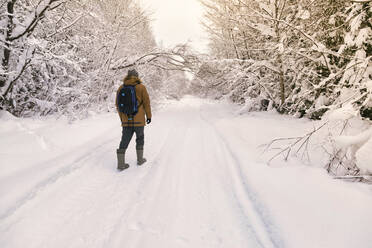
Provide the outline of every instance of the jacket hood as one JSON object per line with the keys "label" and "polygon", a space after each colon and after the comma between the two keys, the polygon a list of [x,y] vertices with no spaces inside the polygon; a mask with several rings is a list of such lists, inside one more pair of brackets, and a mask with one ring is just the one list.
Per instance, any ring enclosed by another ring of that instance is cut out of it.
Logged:
{"label": "jacket hood", "polygon": [[142,83],[140,79],[138,77],[132,76],[128,76],[130,77],[126,77],[124,80],[124,85],[135,85],[140,84]]}

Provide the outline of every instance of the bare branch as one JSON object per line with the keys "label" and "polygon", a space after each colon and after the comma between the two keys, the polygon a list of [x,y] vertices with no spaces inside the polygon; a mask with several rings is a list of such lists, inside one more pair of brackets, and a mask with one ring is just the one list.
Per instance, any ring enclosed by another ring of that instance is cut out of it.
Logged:
{"label": "bare branch", "polygon": [[287,161],[293,149],[297,149],[296,150],[294,154],[298,154],[301,150],[303,150],[303,154],[308,152],[308,145],[312,136],[318,131],[328,124],[328,122],[326,122],[321,125],[303,136],[290,138],[280,138],[272,140],[271,142],[267,144],[265,149],[264,152],[268,152],[271,149],[272,145],[278,142],[283,141],[290,141],[294,140],[290,144],[283,148],[269,159],[268,162],[269,163],[280,155],[285,153],[285,161]]}

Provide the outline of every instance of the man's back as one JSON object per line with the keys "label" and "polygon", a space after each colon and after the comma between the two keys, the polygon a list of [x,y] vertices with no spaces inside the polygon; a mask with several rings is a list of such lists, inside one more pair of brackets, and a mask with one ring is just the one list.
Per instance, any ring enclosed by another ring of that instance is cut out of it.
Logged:
{"label": "man's back", "polygon": [[148,120],[152,118],[150,99],[146,88],[138,77],[134,76],[129,76],[124,79],[124,84],[120,86],[117,92],[117,96],[118,98],[118,94],[125,85],[130,86],[135,86],[136,96],[138,103],[138,113],[134,116],[133,120],[129,120],[127,115],[118,111],[122,124],[123,128],[125,126],[144,126],[146,125],[146,121],[145,114]]}

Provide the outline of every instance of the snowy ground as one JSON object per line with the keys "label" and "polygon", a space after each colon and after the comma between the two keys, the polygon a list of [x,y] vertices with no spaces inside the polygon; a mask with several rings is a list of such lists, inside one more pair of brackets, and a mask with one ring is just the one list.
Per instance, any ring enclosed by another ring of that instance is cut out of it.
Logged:
{"label": "snowy ground", "polygon": [[250,247],[337,248],[345,247],[372,248],[372,201],[371,186],[334,180],[320,169],[299,164],[295,159],[288,164],[278,162],[270,167],[265,164],[257,147],[275,137],[294,136],[312,128],[313,123],[269,113],[254,113],[238,116],[234,115],[235,106],[187,97],[179,102],[174,102],[155,113],[152,124],[145,129],[146,139],[145,152],[148,162],[141,168],[135,167],[135,152],[133,143],[127,156],[132,168],[120,173],[116,171],[116,150],[120,137],[121,131],[116,114],[99,115],[70,125],[64,120],[18,120],[2,114],[0,127],[0,248],[23,247],[54,247],[122,247],[129,248],[222,247],[231,248]]}

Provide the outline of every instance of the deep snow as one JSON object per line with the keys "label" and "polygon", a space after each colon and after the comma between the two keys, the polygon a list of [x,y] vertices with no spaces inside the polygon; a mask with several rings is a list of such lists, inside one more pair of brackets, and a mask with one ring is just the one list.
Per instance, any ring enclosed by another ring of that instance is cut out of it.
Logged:
{"label": "deep snow", "polygon": [[[120,173],[116,171],[116,157],[115,150],[120,140],[121,130],[119,120],[115,114],[102,114],[69,125],[66,120],[22,120],[1,114],[0,124],[0,247],[64,247],[163,247],[224,247],[231,248],[250,247],[337,248],[348,247],[369,248],[372,243],[372,201],[371,186],[334,180],[318,167],[304,165],[293,157],[287,164],[278,160],[270,166],[264,163],[265,159],[259,146],[276,137],[295,136],[313,128],[314,122],[281,116],[274,113],[252,113],[244,115],[236,115],[237,109],[233,105],[190,97],[186,97],[178,102],[169,102],[154,114],[153,123],[146,128],[145,155],[149,161],[142,167],[135,166],[135,154],[133,141],[127,156],[132,168]],[[321,160],[320,155],[313,163]]]}

